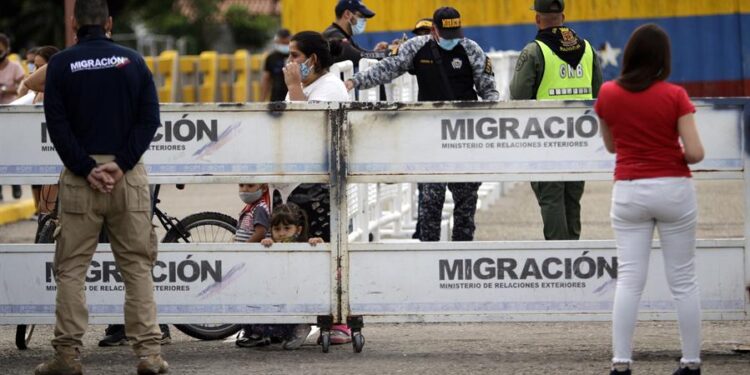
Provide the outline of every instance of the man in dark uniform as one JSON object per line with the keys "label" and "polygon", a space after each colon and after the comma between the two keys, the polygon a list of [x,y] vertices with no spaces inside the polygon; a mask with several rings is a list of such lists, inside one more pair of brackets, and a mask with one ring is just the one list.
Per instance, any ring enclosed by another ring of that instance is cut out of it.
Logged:
{"label": "man in dark uniform", "polygon": [[431,18],[422,18],[416,23],[412,33],[417,36],[426,35],[430,34],[433,26],[433,22]]}
{"label": "man in dark uniform", "polygon": [[[602,74],[596,53],[587,41],[578,37],[573,30],[563,25],[564,17],[564,0],[535,0],[533,9],[536,13],[536,23],[539,30],[535,39],[524,48],[519,56],[510,86],[510,92],[512,100],[572,100],[588,100],[596,98],[602,82]],[[580,201],[584,191],[584,181],[541,181],[530,183],[538,201],[544,225],[544,236],[546,240],[578,240],[581,232],[580,209]],[[570,74],[561,75],[560,71],[566,71]]]}
{"label": "man in dark uniform", "polygon": [[289,29],[280,29],[276,34],[274,41],[274,51],[268,54],[265,60],[261,80],[261,101],[284,101],[287,93],[287,87],[285,83],[282,69],[286,66],[289,55],[289,47],[291,36]]}
{"label": "man in dark uniform", "polygon": [[336,21],[331,24],[322,34],[326,40],[338,40],[342,41],[343,51],[341,55],[334,57],[336,62],[351,60],[356,70],[357,69],[360,58],[366,58],[381,59],[389,55],[388,43],[384,42],[379,42],[375,47],[375,51],[368,51],[360,47],[352,37],[365,32],[367,19],[374,17],[375,13],[366,7],[361,0],[340,0],[335,7],[335,11]]}
{"label": "man in dark uniform", "polygon": [[140,159],[148,148],[160,123],[159,106],[153,79],[143,59],[137,52],[114,44],[106,35],[113,27],[106,0],[76,0],[73,25],[77,34],[78,44],[60,52],[49,61],[46,79],[44,108],[50,138],[65,167],[60,177],[59,204],[59,233],[56,237],[54,268],[57,287],[55,337],[52,341],[56,356],[36,368],[35,375],[69,375],[82,373],[80,354],[82,339],[88,324],[88,314],[84,293],[85,277],[95,251],[102,226],[106,226],[115,260],[125,284],[124,314],[126,330],[139,361],[137,367],[137,374],[160,374],[168,372],[168,366],[161,356],[160,340],[161,336],[157,323],[151,270],[156,259],[157,242],[150,216],[151,203],[146,170]]}
{"label": "man in dark uniform", "polygon": [[[397,55],[386,58],[367,71],[360,72],[345,82],[347,89],[358,88],[369,88],[391,80],[409,71],[413,71],[416,76],[419,88],[418,101],[442,101],[449,100],[476,101],[479,95],[482,99],[492,101],[500,99],[496,87],[491,62],[478,44],[471,40],[463,37],[460,15],[456,8],[444,7],[435,11],[431,34],[412,38],[402,44]],[[474,220],[478,189],[481,183],[426,183],[421,185],[422,195],[419,206],[419,240],[424,241],[440,241],[440,227],[446,187],[452,192],[455,203],[452,241],[472,241],[475,229]]]}

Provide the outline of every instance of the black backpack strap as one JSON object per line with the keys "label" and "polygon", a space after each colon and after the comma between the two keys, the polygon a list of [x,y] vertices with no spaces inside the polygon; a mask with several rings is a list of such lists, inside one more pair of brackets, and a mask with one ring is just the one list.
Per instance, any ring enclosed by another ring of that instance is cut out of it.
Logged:
{"label": "black backpack strap", "polygon": [[446,96],[449,101],[454,101],[455,97],[446,72],[443,63],[442,58],[438,49],[437,43],[433,39],[429,42],[433,57],[433,58],[438,67],[442,80]]}

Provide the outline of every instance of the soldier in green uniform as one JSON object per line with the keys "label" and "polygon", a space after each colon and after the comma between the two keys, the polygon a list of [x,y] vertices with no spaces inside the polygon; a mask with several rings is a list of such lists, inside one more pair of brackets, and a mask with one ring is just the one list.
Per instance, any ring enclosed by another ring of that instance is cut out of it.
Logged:
{"label": "soldier in green uniform", "polygon": [[[533,9],[536,13],[536,24],[539,30],[534,40],[525,46],[518,59],[510,86],[511,100],[562,100],[591,99],[595,98],[602,83],[602,74],[597,55],[588,41],[579,37],[571,28],[564,26],[564,0],[535,0]],[[584,189],[584,181],[542,181],[530,183],[538,201],[544,225],[544,235],[546,240],[578,240],[580,236],[580,202]]]}

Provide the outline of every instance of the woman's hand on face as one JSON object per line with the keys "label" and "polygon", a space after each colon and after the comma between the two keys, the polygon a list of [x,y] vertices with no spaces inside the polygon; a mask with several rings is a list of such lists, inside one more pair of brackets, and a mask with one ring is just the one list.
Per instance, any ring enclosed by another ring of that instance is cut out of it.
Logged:
{"label": "woman's hand on face", "polygon": [[295,62],[289,62],[283,69],[284,79],[287,86],[300,85],[302,80],[300,70],[300,65]]}
{"label": "woman's hand on face", "polygon": [[263,238],[260,243],[264,246],[267,247],[272,247],[270,246],[274,243],[273,239],[269,238]]}

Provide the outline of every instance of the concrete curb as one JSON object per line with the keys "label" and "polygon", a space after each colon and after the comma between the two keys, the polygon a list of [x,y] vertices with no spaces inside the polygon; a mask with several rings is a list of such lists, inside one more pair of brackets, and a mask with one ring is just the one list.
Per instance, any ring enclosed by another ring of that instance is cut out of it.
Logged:
{"label": "concrete curb", "polygon": [[26,219],[31,218],[35,212],[34,201],[31,199],[25,199],[17,202],[0,204],[0,225],[2,225]]}

